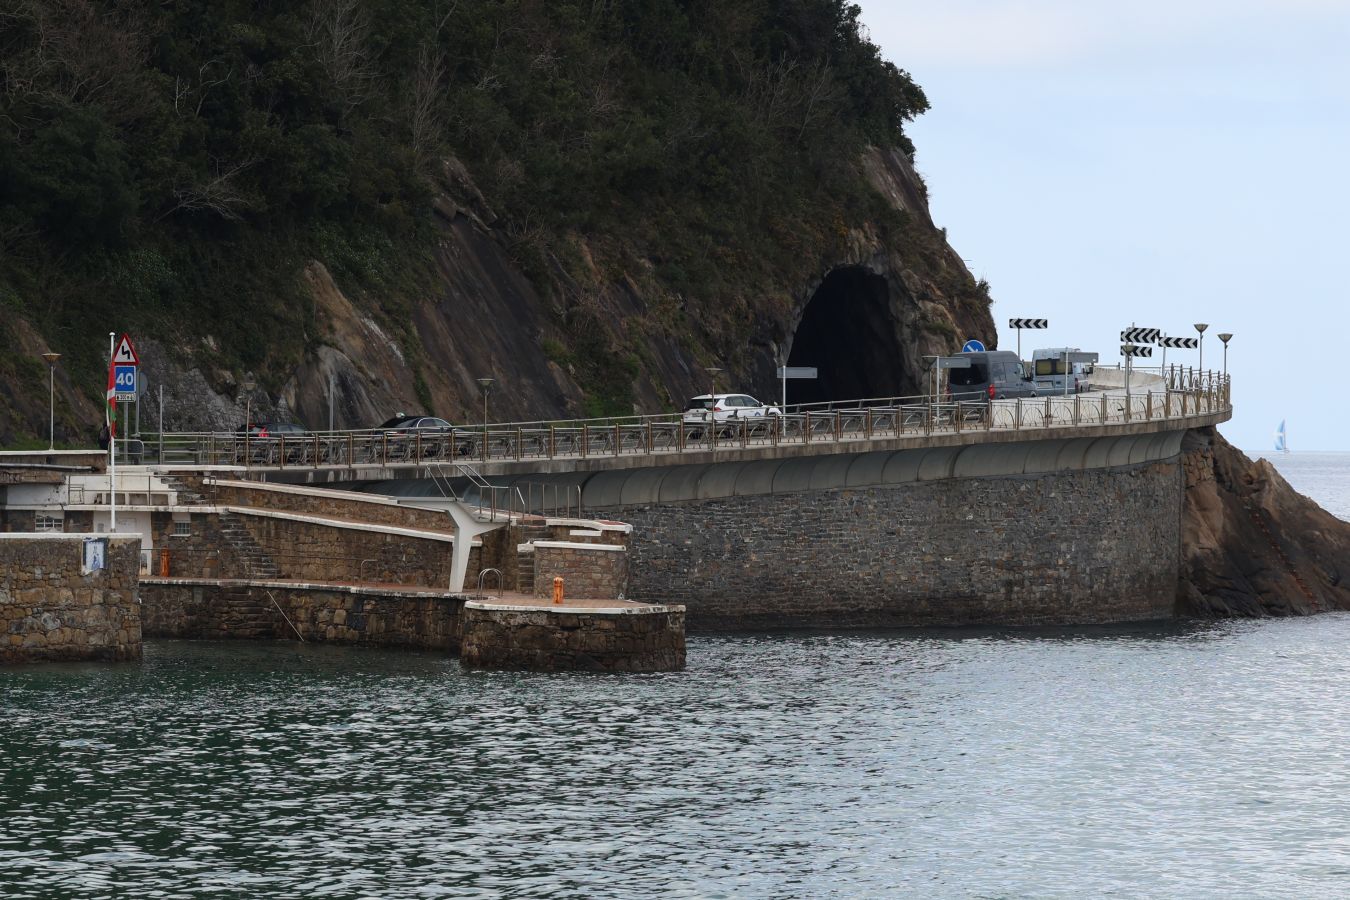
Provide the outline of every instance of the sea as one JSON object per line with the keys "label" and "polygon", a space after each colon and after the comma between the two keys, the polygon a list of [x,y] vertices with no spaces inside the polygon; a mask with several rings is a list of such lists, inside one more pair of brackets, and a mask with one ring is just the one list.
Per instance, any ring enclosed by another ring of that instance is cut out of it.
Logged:
{"label": "sea", "polygon": [[[625,676],[470,673],[443,655],[281,643],[149,642],[142,663],[27,666],[0,670],[0,898],[272,898],[927,898],[1345,898],[1350,892],[1350,613],[1290,620],[1159,623],[1097,628],[913,630],[691,636],[686,672]],[[1350,518],[1350,454],[1292,454],[1271,458],[1290,483],[1343,518]]]}

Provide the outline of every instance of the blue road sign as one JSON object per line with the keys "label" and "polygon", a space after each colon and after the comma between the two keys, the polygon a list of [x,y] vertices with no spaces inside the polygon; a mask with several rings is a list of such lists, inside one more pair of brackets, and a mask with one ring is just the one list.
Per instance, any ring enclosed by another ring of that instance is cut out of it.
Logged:
{"label": "blue road sign", "polygon": [[980,341],[976,339],[966,341],[962,348],[962,352],[982,352],[986,349],[984,344]]}
{"label": "blue road sign", "polygon": [[137,367],[133,365],[114,365],[114,384],[117,400],[136,400]]}

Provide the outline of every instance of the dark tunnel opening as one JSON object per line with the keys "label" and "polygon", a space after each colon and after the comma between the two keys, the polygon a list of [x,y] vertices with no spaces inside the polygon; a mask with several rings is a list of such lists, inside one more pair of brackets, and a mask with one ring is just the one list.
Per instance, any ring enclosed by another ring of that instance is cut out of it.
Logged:
{"label": "dark tunnel opening", "polygon": [[899,396],[904,393],[903,356],[897,326],[891,315],[887,280],[858,266],[831,270],[807,304],[793,338],[787,365],[817,367],[818,379],[788,381],[788,404]]}

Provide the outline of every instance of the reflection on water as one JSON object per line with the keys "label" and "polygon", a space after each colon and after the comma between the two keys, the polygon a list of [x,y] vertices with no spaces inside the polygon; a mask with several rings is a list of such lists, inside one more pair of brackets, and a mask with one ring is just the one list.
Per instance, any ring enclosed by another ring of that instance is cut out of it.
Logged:
{"label": "reflection on water", "polygon": [[439,656],[282,644],[151,643],[144,664],[28,667],[0,671],[0,894],[6,897],[98,896],[385,897],[1101,896],[1344,896],[1350,892],[1350,727],[1345,699],[1350,615],[1294,621],[1072,630],[832,633],[692,638],[688,672],[638,676],[480,674]]}

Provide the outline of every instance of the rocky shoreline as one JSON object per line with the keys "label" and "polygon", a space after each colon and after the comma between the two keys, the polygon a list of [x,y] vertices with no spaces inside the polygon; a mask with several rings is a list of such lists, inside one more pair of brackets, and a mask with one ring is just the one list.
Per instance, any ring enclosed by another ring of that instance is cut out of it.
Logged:
{"label": "rocky shoreline", "polygon": [[1311,500],[1295,491],[1268,460],[1252,460],[1225,440],[1216,430],[1209,428],[1189,432],[1182,451],[1186,490],[1182,518],[1182,566],[1178,595],[1178,614],[1212,618],[1296,616],[1336,610],[1350,610],[1350,524],[1332,516]]}

